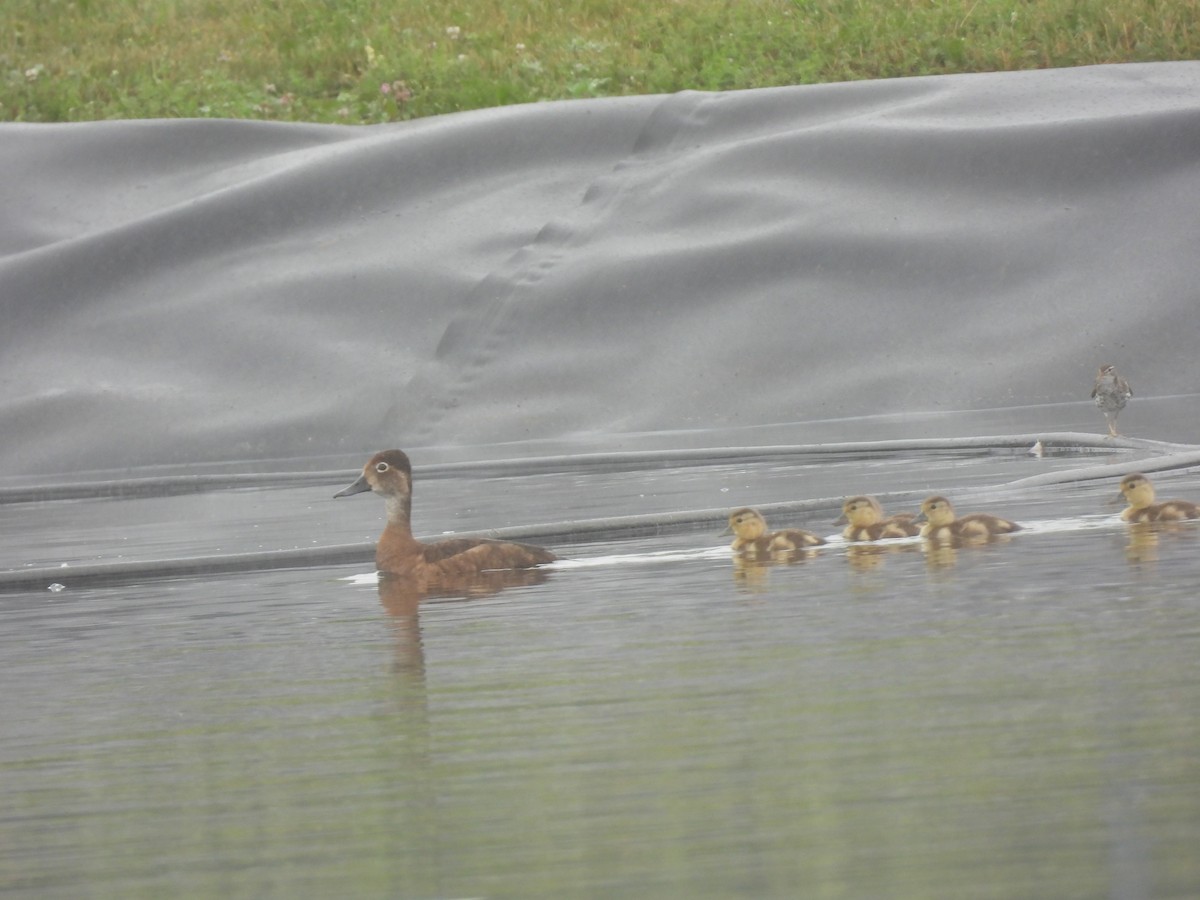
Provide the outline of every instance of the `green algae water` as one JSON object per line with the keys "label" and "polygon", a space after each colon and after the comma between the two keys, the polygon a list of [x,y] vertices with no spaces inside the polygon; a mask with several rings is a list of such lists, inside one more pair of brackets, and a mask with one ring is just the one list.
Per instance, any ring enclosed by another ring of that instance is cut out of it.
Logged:
{"label": "green algae water", "polygon": [[[833,543],[794,565],[734,567],[715,528],[555,547],[570,560],[536,580],[469,599],[410,603],[360,575],[369,565],[252,573],[1,594],[5,622],[0,645],[0,887],[6,896],[461,897],[1185,897],[1200,885],[1200,527],[1136,533],[1112,521],[1108,483],[993,498],[986,508],[1034,526],[1006,541],[930,554],[917,542],[867,550]],[[21,504],[0,508],[6,543],[47,564],[66,551],[81,559],[224,547],[293,547],[315,537],[334,543],[373,537],[382,511],[369,502],[333,505],[322,487],[148,500]],[[598,512],[735,506],[817,495],[801,468],[775,462],[739,467],[418,482],[416,518],[426,534],[498,521],[552,521],[551,512],[591,504]],[[902,489],[965,489],[988,472],[1016,478],[1046,463],[1013,456],[878,469],[875,483]],[[832,535],[834,512],[777,520]],[[1200,476],[1166,478],[1171,494],[1200,496]],[[850,476],[826,464],[824,486],[851,493]],[[136,523],[159,517],[154,534]]]}

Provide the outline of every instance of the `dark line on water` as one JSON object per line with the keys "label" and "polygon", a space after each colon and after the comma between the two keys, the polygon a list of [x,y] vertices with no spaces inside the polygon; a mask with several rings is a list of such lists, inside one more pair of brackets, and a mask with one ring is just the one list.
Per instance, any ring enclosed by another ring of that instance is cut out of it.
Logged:
{"label": "dark line on water", "polygon": [[[1068,432],[1058,433],[837,443],[589,453],[489,460],[414,466],[414,473],[424,480],[457,477],[504,477],[584,471],[629,471],[802,458],[806,456],[845,456],[916,452],[951,452],[965,450],[1027,451],[1038,440],[1047,449],[1084,449],[1108,452],[1119,450],[1148,450],[1163,453],[1200,449],[1195,446],[1125,438],[1102,438],[1095,435]],[[0,487],[0,504],[88,499],[127,499],[172,496],[215,491],[339,485],[358,476],[354,470],[319,471],[167,476],[7,487]]]}
{"label": "dark line on water", "polygon": [[[40,590],[56,584],[71,588],[201,575],[212,575],[294,568],[312,568],[373,563],[374,543],[139,561],[29,568],[0,572],[0,592]],[[459,533],[453,536],[543,543],[556,546],[667,534],[678,534],[724,527],[729,509],[721,508],[591,519]],[[868,444],[815,445],[786,448],[739,448],[621,454],[587,454],[588,468],[625,461],[643,466],[654,460],[671,458],[673,466],[685,458],[697,465],[718,461],[813,453],[838,453],[834,448],[854,448],[854,452],[901,452],[911,450],[1011,447],[1027,447],[1028,435],[1005,438],[972,438],[956,440],[875,442]],[[1163,451],[1182,447],[1188,452],[1168,452],[1156,457],[1049,472],[998,485],[966,487],[956,495],[966,498],[1018,493],[1034,487],[1120,477],[1133,470],[1149,472],[1200,466],[1200,447],[1137,440],[1135,449]],[[836,518],[844,498],[838,497],[758,505],[764,515],[827,513]],[[547,459],[427,467],[443,472],[478,473],[499,466],[510,468],[541,463],[540,471],[545,471]],[[907,491],[877,495],[887,506],[918,502],[927,492]],[[306,473],[301,483],[314,483],[330,477],[330,473]],[[1113,447],[1113,443],[1096,439],[1096,446]],[[212,476],[228,483],[231,476]],[[335,481],[345,479],[346,473],[337,473]],[[1043,436],[1043,446],[1054,446]],[[562,457],[576,462],[582,457]]]}

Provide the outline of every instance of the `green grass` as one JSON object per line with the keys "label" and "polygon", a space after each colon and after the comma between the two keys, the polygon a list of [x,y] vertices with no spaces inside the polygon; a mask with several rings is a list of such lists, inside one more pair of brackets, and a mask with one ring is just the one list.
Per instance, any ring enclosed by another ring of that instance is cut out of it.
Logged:
{"label": "green grass", "polygon": [[683,89],[716,90],[913,75],[1200,58],[1200,0],[674,0],[560,0],[451,0],[436,5],[408,0],[5,0],[0,6],[0,120],[53,122],[118,118],[201,116],[359,123],[386,121],[505,104],[569,98],[671,92]]}

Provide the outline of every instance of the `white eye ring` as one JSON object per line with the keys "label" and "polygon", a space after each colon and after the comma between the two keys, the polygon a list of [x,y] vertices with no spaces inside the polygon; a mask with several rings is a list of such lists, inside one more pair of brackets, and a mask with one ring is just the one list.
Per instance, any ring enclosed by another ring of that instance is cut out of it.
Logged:
{"label": "white eye ring", "polygon": [[386,472],[390,467],[388,463],[380,461],[382,462],[377,463],[375,467],[376,472],[381,473]]}

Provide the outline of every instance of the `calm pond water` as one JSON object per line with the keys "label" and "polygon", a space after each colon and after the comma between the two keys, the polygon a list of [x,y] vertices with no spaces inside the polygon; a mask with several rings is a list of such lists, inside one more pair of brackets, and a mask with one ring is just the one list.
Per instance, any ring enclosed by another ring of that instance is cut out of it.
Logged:
{"label": "calm pond water", "polygon": [[[745,570],[732,565],[717,525],[674,534],[557,547],[569,559],[538,580],[479,598],[411,604],[352,577],[370,566],[293,570],[0,595],[6,626],[0,636],[0,890],[11,896],[707,897],[1074,898],[1196,897],[1200,887],[1200,526],[1137,534],[1113,520],[1112,481],[980,497],[979,506],[1035,526],[1010,540],[936,555],[907,543],[873,552],[832,544],[802,562]],[[415,517],[421,533],[888,491],[960,491],[1096,461],[1001,454],[914,454],[889,458],[418,480]],[[130,500],[85,500],[0,506],[0,533],[9,567],[333,544],[373,539],[383,506],[370,496],[332,502],[333,485]],[[1171,495],[1200,498],[1200,474],[1160,476]],[[833,533],[833,511],[778,520]]]}

